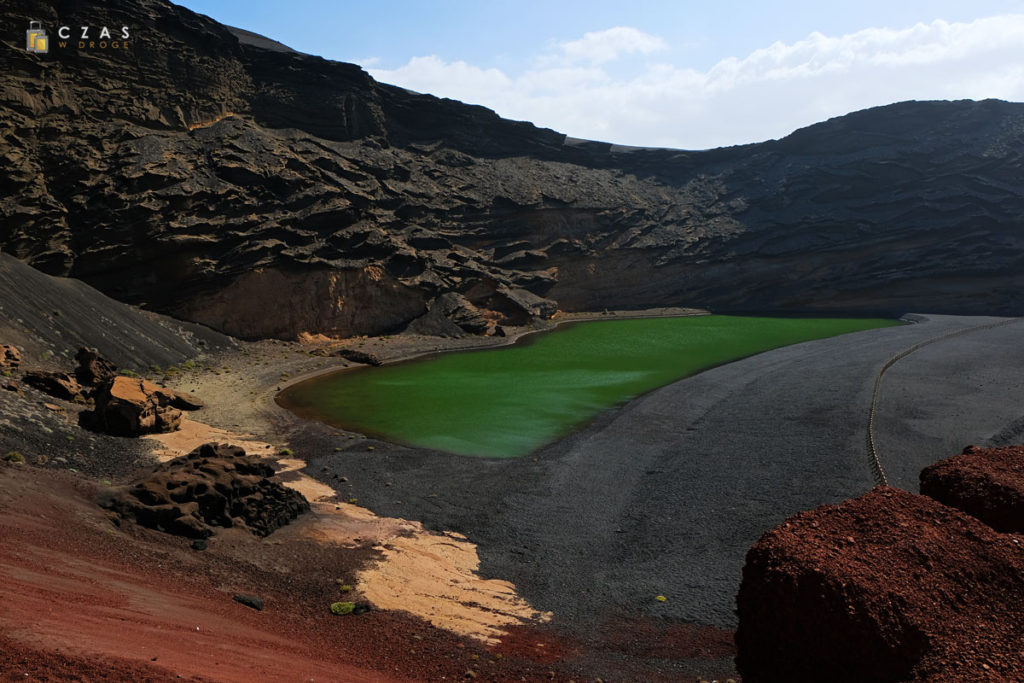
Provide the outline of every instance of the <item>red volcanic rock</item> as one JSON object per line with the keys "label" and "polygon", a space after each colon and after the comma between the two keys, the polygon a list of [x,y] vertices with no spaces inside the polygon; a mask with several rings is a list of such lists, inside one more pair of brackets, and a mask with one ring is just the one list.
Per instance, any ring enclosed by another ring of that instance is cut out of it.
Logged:
{"label": "red volcanic rock", "polygon": [[255,457],[247,456],[242,448],[225,444],[207,443],[185,456],[160,465],[147,476],[128,488],[114,494],[102,504],[125,518],[133,519],[141,525],[174,534],[194,538],[206,538],[214,533],[213,527],[242,527],[263,538],[310,508],[308,502],[297,492],[270,479],[274,474],[273,468]]}
{"label": "red volcanic rock", "polygon": [[182,412],[173,406],[177,395],[173,392],[159,387],[143,379],[118,376],[97,389],[94,422],[96,428],[106,433],[121,436],[138,436],[143,434],[175,431],[179,426]]}
{"label": "red volcanic rock", "polygon": [[1024,667],[1024,554],[1017,538],[997,532],[968,515],[926,497],[886,487],[878,487],[859,498],[797,514],[761,538],[748,553],[738,598],[737,667],[746,683],[784,682],[985,681],[1015,680]]}
{"label": "red volcanic rock", "polygon": [[0,345],[0,373],[8,373],[16,371],[20,365],[21,361],[21,355],[16,347],[8,345]]}
{"label": "red volcanic rock", "polygon": [[1024,534],[1024,446],[988,449],[969,446],[961,454],[925,468],[920,475],[920,487],[921,493],[949,506],[955,507],[979,519],[998,531]]}

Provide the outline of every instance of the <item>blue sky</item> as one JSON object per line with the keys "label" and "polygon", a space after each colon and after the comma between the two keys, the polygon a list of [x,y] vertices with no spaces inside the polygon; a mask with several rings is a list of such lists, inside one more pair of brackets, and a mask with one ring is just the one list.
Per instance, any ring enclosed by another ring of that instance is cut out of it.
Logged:
{"label": "blue sky", "polygon": [[215,19],[260,33],[305,52],[363,65],[376,78],[416,90],[485,105],[510,118],[526,120],[576,136],[628,144],[702,148],[780,137],[803,125],[858,109],[905,99],[1024,99],[1024,0],[807,2],[802,0],[762,2],[531,1],[508,2],[418,1],[367,2],[188,0],[178,3]]}

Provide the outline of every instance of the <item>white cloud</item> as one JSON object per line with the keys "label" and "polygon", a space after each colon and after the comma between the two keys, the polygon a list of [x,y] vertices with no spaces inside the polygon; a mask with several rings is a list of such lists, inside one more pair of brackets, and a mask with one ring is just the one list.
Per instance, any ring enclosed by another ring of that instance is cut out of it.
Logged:
{"label": "white cloud", "polygon": [[576,61],[588,61],[594,64],[601,64],[617,59],[620,55],[636,53],[645,54],[666,50],[668,46],[661,38],[643,32],[635,28],[621,26],[601,31],[587,33],[580,39],[560,44],[561,50],[567,60]]}
{"label": "white cloud", "polygon": [[[784,136],[796,128],[862,108],[911,99],[980,99],[990,97],[1024,101],[1024,15],[1004,15],[962,23],[936,21],[903,29],[872,28],[837,37],[814,33],[792,44],[776,43],[741,57],[727,57],[703,72],[654,59],[668,47],[662,39],[628,27],[617,27],[559,45],[555,54],[539,55],[533,68],[515,75],[433,57],[418,57],[396,70],[369,69],[380,81],[487,106],[510,118],[526,120],[578,137],[628,144],[699,148],[756,141]],[[612,76],[604,65],[626,54],[644,55],[627,75]]]}

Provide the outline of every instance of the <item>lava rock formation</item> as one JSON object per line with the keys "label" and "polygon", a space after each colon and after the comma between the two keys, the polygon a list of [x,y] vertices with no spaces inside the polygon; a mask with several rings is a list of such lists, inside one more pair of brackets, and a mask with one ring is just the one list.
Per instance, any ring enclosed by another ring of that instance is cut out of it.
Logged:
{"label": "lava rock formation", "polygon": [[101,502],[107,508],[144,526],[191,538],[206,538],[214,534],[214,527],[228,528],[237,527],[246,529],[263,538],[309,509],[309,504],[299,493],[271,479],[274,474],[273,468],[255,457],[247,456],[241,447],[210,443],[199,447],[187,455],[162,464],[136,483],[114,493]]}

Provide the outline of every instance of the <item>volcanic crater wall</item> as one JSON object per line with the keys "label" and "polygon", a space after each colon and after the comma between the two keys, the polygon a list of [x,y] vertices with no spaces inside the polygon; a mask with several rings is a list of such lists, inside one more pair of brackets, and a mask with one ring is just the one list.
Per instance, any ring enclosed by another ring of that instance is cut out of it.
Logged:
{"label": "volcanic crater wall", "polygon": [[[0,43],[0,248],[49,273],[78,277],[115,298],[204,323],[242,337],[293,337],[304,331],[343,335],[394,331],[425,314],[445,294],[445,317],[476,322],[473,331],[565,310],[676,304],[731,309],[900,313],[909,310],[1016,315],[1022,313],[1024,105],[1001,102],[910,102],[859,112],[800,130],[779,141],[701,152],[630,148],[580,141],[522,122],[504,120],[489,110],[377,83],[359,67],[304,55],[159,0],[70,2],[8,1],[4,9],[10,23],[129,25],[133,38],[121,51],[55,50],[41,56],[24,51],[20,31]],[[273,294],[261,316],[253,293]]]}

